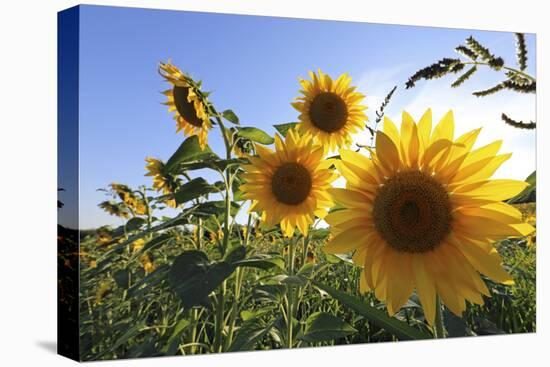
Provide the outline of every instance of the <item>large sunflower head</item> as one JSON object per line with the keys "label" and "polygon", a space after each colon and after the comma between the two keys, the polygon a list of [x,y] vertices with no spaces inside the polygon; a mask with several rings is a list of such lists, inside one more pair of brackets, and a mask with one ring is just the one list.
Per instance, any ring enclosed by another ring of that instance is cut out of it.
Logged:
{"label": "large sunflower head", "polygon": [[[177,182],[175,178],[169,175],[164,172],[164,163],[160,160],[150,157],[148,157],[145,159],[147,163],[145,167],[148,172],[144,176],[153,176],[153,187],[156,191],[161,192],[165,195],[169,195],[174,193]],[[175,208],[177,205],[175,199],[169,199],[164,201],[169,207]]]}
{"label": "large sunflower head", "polygon": [[275,135],[275,152],[258,144],[255,146],[258,157],[249,157],[251,164],[244,166],[246,173],[242,175],[246,183],[240,186],[244,193],[243,198],[253,200],[251,209],[262,213],[262,217],[267,225],[274,225],[280,222],[283,233],[288,237],[292,236],[296,227],[305,235],[308,231],[309,225],[313,223],[315,216],[324,217],[332,202],[327,190],[336,178],[335,173],[329,169],[331,162],[323,159],[324,150],[322,146],[314,144],[311,137],[300,137],[295,130],[289,130],[284,141],[279,135]]}
{"label": "large sunflower head", "polygon": [[346,74],[341,75],[338,79],[334,80],[328,75],[323,73],[319,70],[318,75],[312,72],[309,73],[311,80],[300,79],[300,83],[303,88],[300,92],[304,95],[297,98],[292,106],[300,112],[300,120],[299,129],[304,134],[311,135],[329,150],[339,147],[348,147],[352,142],[352,135],[365,127],[366,116],[364,111],[367,107],[360,104],[364,96],[356,91],[356,87],[350,86],[351,78]]}
{"label": "large sunflower head", "polygon": [[164,103],[169,107],[169,111],[174,113],[174,118],[177,124],[177,132],[182,131],[187,136],[197,135],[201,148],[204,149],[207,143],[207,135],[212,125],[209,119],[206,96],[201,91],[198,84],[189,76],[185,74],[178,68],[169,62],[167,63],[160,63],[159,70],[160,74],[171,84],[171,88],[162,92],[169,99]]}
{"label": "large sunflower head", "polygon": [[325,218],[331,227],[333,237],[324,250],[330,253],[345,253],[354,251],[353,261],[363,267],[360,285],[363,292],[371,288],[378,299],[385,301],[390,314],[397,312],[415,289],[420,298],[428,322],[434,322],[437,293],[451,311],[459,316],[465,309],[465,301],[482,304],[482,295],[490,295],[479,273],[507,285],[513,281],[501,264],[501,258],[492,244],[501,239],[528,235],[534,228],[523,222],[521,213],[503,201],[517,194],[527,186],[526,182],[503,179],[491,179],[492,175],[512,154],[498,154],[501,140],[476,149],[472,148],[481,129],[471,131],[455,139],[453,113],[448,112],[432,131],[431,111],[429,109],[416,124],[405,111],[400,131],[389,119],[385,119],[383,131],[377,132],[375,149],[369,158],[357,152],[340,150],[342,160],[335,164],[347,181],[346,188],[330,190],[335,201],[346,208],[333,212]]}

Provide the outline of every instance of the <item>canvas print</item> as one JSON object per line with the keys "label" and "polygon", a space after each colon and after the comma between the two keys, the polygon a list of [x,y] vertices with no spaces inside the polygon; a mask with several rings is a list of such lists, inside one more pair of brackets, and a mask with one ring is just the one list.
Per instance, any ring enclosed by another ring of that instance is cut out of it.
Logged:
{"label": "canvas print", "polygon": [[58,185],[59,353],[80,361],[269,350],[536,332],[536,296],[536,36],[532,34],[321,20],[79,5],[59,13],[59,118]]}

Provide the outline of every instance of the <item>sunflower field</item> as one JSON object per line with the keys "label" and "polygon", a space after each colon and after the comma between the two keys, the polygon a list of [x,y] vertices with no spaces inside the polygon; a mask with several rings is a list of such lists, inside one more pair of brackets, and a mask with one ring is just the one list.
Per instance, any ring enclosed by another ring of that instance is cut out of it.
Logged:
{"label": "sunflower field", "polygon": [[[158,72],[169,87],[162,94],[183,141],[169,158],[144,157],[145,186],[135,187],[113,182],[104,192],[109,198],[98,207],[123,220],[125,225],[81,231],[79,252],[80,285],[79,310],[81,359],[94,360],[310,347],[376,342],[535,332],[535,282],[536,254],[535,173],[525,181],[491,178],[513,153],[500,151],[502,140],[481,146],[475,142],[483,132],[480,128],[456,137],[453,112],[434,117],[429,107],[421,117],[404,113],[393,120],[383,114],[394,88],[380,109],[376,123],[369,122],[365,113],[369,98],[358,92],[348,74],[332,77],[319,70],[300,80],[292,106],[297,110],[297,122],[276,125],[274,137],[254,126],[242,126],[237,115],[230,109],[218,110],[199,82],[170,62],[160,63]],[[456,62],[435,74],[426,67],[412,82],[457,72]],[[353,134],[367,134],[373,138],[370,147],[353,144]],[[210,147],[208,142],[210,134],[221,134],[224,147]],[[211,183],[196,173],[208,169],[220,179]],[[522,69],[509,68],[510,78],[527,79]],[[499,63],[480,60],[476,67],[494,67]],[[470,43],[471,54],[489,57]]]}

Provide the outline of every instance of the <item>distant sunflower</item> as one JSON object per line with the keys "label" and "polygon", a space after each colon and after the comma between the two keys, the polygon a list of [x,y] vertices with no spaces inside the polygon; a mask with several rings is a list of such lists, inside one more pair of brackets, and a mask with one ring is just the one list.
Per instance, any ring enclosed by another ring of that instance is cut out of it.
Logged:
{"label": "distant sunflower", "polygon": [[186,136],[198,135],[199,143],[202,149],[206,148],[208,132],[212,126],[207,111],[206,100],[197,83],[190,77],[186,75],[169,61],[168,63],[160,63],[159,72],[168,82],[172,84],[172,88],[164,91],[163,94],[167,96],[168,100],[164,103],[169,107],[169,111],[174,113],[174,118],[177,124],[177,132],[182,130]]}
{"label": "distant sunflower", "polygon": [[132,250],[132,252],[136,252],[140,250],[144,247],[145,243],[145,240],[142,238],[141,238],[134,241],[131,246]]}
{"label": "distant sunflower", "polygon": [[[153,176],[153,188],[158,191],[162,191],[163,195],[169,195],[174,193],[175,186],[176,182],[172,177],[164,173],[164,163],[156,158],[148,157],[145,159],[147,163],[145,167],[148,172],[145,176]],[[175,199],[168,199],[164,201],[169,207],[175,208],[177,205]]]}
{"label": "distant sunflower", "polygon": [[330,151],[337,147],[341,148],[350,146],[352,142],[352,134],[364,128],[367,117],[363,111],[368,107],[359,104],[365,96],[356,91],[356,87],[350,86],[351,78],[346,74],[341,75],[338,79],[333,81],[329,75],[323,73],[319,70],[319,75],[309,72],[312,81],[300,79],[302,96],[296,99],[292,106],[300,112],[300,118],[299,130],[304,134],[311,135]]}
{"label": "distant sunflower", "polygon": [[335,201],[346,208],[333,212],[326,217],[334,236],[324,249],[330,253],[344,253],[355,251],[352,261],[364,267],[360,283],[362,292],[372,288],[378,299],[385,301],[390,314],[397,312],[407,300],[415,287],[422,305],[429,324],[434,324],[436,293],[451,311],[459,316],[465,309],[465,301],[483,305],[482,295],[490,296],[489,292],[479,273],[505,284],[514,283],[509,274],[503,269],[500,256],[492,244],[500,239],[529,235],[534,227],[522,221],[521,212],[502,201],[522,191],[528,184],[521,181],[490,178],[502,163],[509,159],[511,154],[498,154],[502,141],[497,141],[477,149],[471,150],[481,129],[471,131],[454,140],[454,121],[452,112],[447,113],[432,132],[431,110],[427,110],[417,125],[408,113],[404,112],[400,133],[390,119],[385,119],[383,132],[379,131],[376,136],[376,148],[370,158],[350,150],[340,150],[341,160],[335,164],[347,181],[346,188],[330,189]]}
{"label": "distant sunflower", "polygon": [[140,261],[144,270],[146,274],[150,274],[152,272],[156,269],[156,266],[154,264],[152,259],[149,254],[145,254],[140,257]]}
{"label": "distant sunflower", "polygon": [[331,206],[332,202],[327,190],[336,178],[335,173],[329,169],[331,163],[323,158],[323,147],[313,143],[312,137],[300,137],[296,131],[290,130],[284,142],[279,135],[275,135],[275,152],[258,144],[254,146],[259,157],[249,157],[251,164],[244,166],[246,173],[242,175],[246,183],[241,186],[243,193],[243,198],[253,200],[251,209],[263,213],[262,218],[270,226],[280,223],[283,233],[288,237],[292,236],[297,226],[302,234],[307,234],[309,225],[313,223],[315,215],[322,217],[327,214],[327,208]]}
{"label": "distant sunflower", "polygon": [[112,215],[127,219],[131,216],[130,215],[129,211],[124,207],[117,203],[113,201],[104,201],[97,205],[108,213]]}
{"label": "distant sunflower", "polygon": [[98,242],[102,245],[108,244],[109,243],[113,241],[113,237],[108,233],[104,231],[98,231],[97,235],[98,239]]}
{"label": "distant sunflower", "polygon": [[[133,214],[140,215],[144,215],[148,212],[144,200],[136,196],[133,190],[126,185],[117,183],[111,183],[110,186],[112,189],[119,197],[129,210],[131,210]],[[103,207],[104,210],[109,211],[107,208]]]}

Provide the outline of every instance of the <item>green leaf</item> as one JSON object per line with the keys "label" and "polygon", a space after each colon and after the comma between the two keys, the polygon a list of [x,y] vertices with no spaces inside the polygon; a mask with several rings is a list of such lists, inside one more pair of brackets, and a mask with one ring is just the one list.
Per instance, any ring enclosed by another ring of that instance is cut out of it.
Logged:
{"label": "green leaf", "polygon": [[173,332],[162,351],[166,355],[173,355],[177,352],[181,335],[190,324],[190,321],[186,319],[180,319],[176,325]]}
{"label": "green leaf", "polygon": [[258,268],[264,270],[269,269],[273,267],[278,267],[284,270],[285,266],[284,260],[279,256],[274,256],[265,254],[261,254],[239,261],[234,264],[238,266]]}
{"label": "green leaf", "polygon": [[246,254],[246,247],[239,245],[230,250],[228,254],[225,256],[224,261],[225,261],[236,266],[237,263],[245,258]]}
{"label": "green leaf", "polygon": [[327,313],[321,312],[316,312],[308,317],[303,335],[298,338],[307,342],[315,342],[328,341],[348,336],[357,332],[358,331],[346,322],[337,317]]}
{"label": "green leaf", "polygon": [[234,158],[229,160],[221,159],[207,159],[197,162],[183,163],[179,165],[179,170],[184,171],[188,171],[201,169],[208,168],[223,171],[227,168],[241,164],[247,162],[243,159],[239,158]]}
{"label": "green leaf", "polygon": [[135,323],[134,323],[132,327],[128,328],[125,333],[118,338],[111,346],[110,348],[107,348],[92,358],[94,360],[100,359],[104,355],[109,353],[115,350],[121,346],[140,333],[142,328],[146,325],[144,321],[140,321]]}
{"label": "green leaf", "polygon": [[218,157],[212,151],[209,146],[206,146],[204,150],[201,149],[198,138],[195,134],[185,140],[179,147],[176,151],[168,160],[165,165],[164,169],[166,173],[171,173],[178,165],[178,164],[207,158]]}
{"label": "green leaf", "polygon": [[463,318],[455,315],[451,312],[445,308],[443,315],[444,325],[449,337],[459,337],[475,335],[469,328]]}
{"label": "green leaf", "polygon": [[129,286],[129,279],[130,275],[128,270],[126,269],[121,269],[116,271],[113,275],[113,277],[118,286],[126,290]]}
{"label": "green leaf", "polygon": [[141,251],[141,253],[143,253],[155,248],[156,248],[164,244],[173,237],[172,234],[168,233],[164,233],[159,236],[155,237],[145,244]]}
{"label": "green leaf", "polygon": [[218,191],[215,187],[211,185],[203,178],[199,177],[191,180],[180,187],[174,195],[177,204],[179,205],[191,200],[195,199],[203,195],[214,192]]}
{"label": "green leaf", "polygon": [[300,275],[294,275],[292,276],[285,276],[279,281],[283,284],[291,286],[301,287],[307,285],[307,279]]}
{"label": "green leaf", "polygon": [[241,311],[240,315],[243,320],[245,322],[250,320],[254,318],[258,318],[263,315],[273,312],[273,309],[268,307],[264,307],[264,308],[257,310],[245,310]]}
{"label": "green leaf", "polygon": [[275,125],[273,125],[280,134],[284,137],[286,137],[287,132],[291,129],[295,127],[299,123],[295,122],[290,122],[292,123],[287,123]]}
{"label": "green leaf", "polygon": [[170,268],[168,265],[164,264],[155,269],[153,272],[140,279],[140,280],[132,285],[128,290],[128,296],[133,297],[139,297],[150,292],[151,289],[157,285],[161,284],[166,278],[169,272]]}
{"label": "green leaf", "polygon": [[236,125],[239,125],[239,120],[238,116],[231,110],[229,109],[222,112],[222,116],[227,120],[232,123]]}
{"label": "green leaf", "polygon": [[254,127],[240,127],[237,131],[237,135],[251,140],[258,143],[266,145],[272,144],[274,143],[274,139],[264,131]]}
{"label": "green leaf", "polygon": [[244,322],[237,332],[234,340],[229,348],[229,351],[237,351],[252,350],[256,344],[264,338],[270,331],[274,324],[273,322],[265,326],[260,319],[251,319],[251,320]]}
{"label": "green leaf", "polygon": [[126,231],[132,231],[138,229],[145,223],[145,219],[144,219],[140,217],[133,217],[126,223],[125,228],[126,226]]}
{"label": "green leaf", "polygon": [[508,200],[508,203],[513,204],[525,203],[532,202],[536,201],[536,170],[529,175],[525,181],[530,184],[524,190],[514,197]]}
{"label": "green leaf", "polygon": [[[193,214],[197,216],[203,217],[207,217],[213,215],[221,217],[225,216],[225,202],[222,200],[216,200],[218,201],[213,201],[202,203],[193,208]],[[233,217],[237,213],[241,206],[237,203],[233,202],[231,204],[231,214]]]}
{"label": "green leaf", "polygon": [[375,308],[367,304],[361,300],[353,296],[349,295],[329,286],[313,281],[314,285],[323,290],[346,306],[363,316],[375,324],[398,337],[400,339],[407,340],[428,339],[432,338],[431,335],[425,333],[397,319],[389,317],[384,311]]}
{"label": "green leaf", "polygon": [[286,290],[286,286],[279,284],[267,284],[263,285],[258,285],[254,290],[253,294],[255,299],[259,301],[276,302],[280,302],[285,294]]}
{"label": "green leaf", "polygon": [[168,275],[168,279],[172,288],[180,297],[185,308],[197,306],[208,302],[207,296],[213,291],[228,277],[232,274],[236,267],[235,265],[224,261],[215,262],[211,263],[205,253],[201,251],[192,250],[184,252],[176,258],[172,266]]}
{"label": "green leaf", "polygon": [[319,228],[321,229],[317,229],[311,230],[310,235],[312,240],[325,240],[329,236],[330,232],[328,229],[324,228]]}

